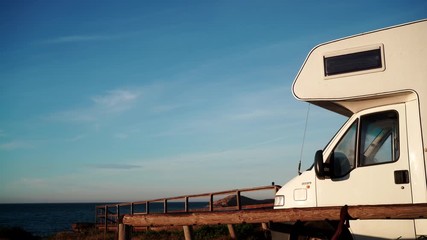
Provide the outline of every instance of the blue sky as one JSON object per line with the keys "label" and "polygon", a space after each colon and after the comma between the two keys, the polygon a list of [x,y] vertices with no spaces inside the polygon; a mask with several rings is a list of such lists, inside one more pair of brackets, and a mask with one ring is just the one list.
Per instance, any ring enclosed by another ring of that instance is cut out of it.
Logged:
{"label": "blue sky", "polygon": [[[293,80],[310,49],[321,42],[427,17],[427,1],[389,1],[160,1],[15,1],[3,0],[0,5],[0,203],[51,202],[131,201],[186,194],[268,185],[273,181],[281,185],[296,175],[302,142],[307,105],[294,99],[290,89]],[[303,155],[303,169],[311,166],[315,149],[322,149],[346,118],[311,106]]]}

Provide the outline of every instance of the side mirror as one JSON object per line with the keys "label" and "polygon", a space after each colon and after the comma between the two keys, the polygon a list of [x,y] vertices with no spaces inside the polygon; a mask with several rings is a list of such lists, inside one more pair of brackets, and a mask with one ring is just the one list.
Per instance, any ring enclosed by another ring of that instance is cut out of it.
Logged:
{"label": "side mirror", "polygon": [[314,164],[316,176],[320,179],[324,179],[325,177],[325,172],[323,160],[323,150],[318,150],[315,154]]}

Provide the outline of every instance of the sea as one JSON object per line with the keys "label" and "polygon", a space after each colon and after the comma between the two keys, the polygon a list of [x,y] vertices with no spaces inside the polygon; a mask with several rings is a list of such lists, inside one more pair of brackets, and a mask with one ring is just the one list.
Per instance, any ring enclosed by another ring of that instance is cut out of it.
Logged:
{"label": "sea", "polygon": [[[36,204],[0,204],[0,227],[19,227],[36,236],[46,237],[59,232],[72,231],[72,224],[84,222],[89,223],[95,223],[96,206],[99,206],[112,203],[38,203]],[[150,212],[163,212],[163,204],[159,203],[150,204]],[[168,209],[182,209],[181,203],[168,203]],[[193,203],[194,209],[206,207],[207,203],[203,202]],[[139,211],[135,210],[142,213],[144,210]]]}
{"label": "sea", "polygon": [[71,231],[71,224],[79,222],[86,222],[95,223],[95,206],[102,204],[94,203],[49,203],[43,204],[37,203],[39,204],[0,204],[0,227],[19,227],[38,236],[48,236],[63,231]]}

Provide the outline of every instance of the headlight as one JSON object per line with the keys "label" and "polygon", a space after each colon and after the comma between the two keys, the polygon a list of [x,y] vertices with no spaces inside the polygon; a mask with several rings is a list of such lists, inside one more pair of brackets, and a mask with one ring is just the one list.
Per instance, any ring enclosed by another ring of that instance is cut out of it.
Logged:
{"label": "headlight", "polygon": [[284,206],[285,204],[285,196],[283,195],[276,195],[274,200],[274,204],[275,208],[277,206]]}

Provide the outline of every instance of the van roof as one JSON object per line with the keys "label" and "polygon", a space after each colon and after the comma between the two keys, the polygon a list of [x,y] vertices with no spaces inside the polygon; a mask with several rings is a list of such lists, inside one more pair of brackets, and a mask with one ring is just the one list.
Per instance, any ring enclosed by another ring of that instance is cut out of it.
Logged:
{"label": "van roof", "polygon": [[427,46],[427,19],[413,22],[332,41],[316,46],[308,55],[293,83],[293,94],[297,99],[315,104],[338,113],[348,116],[365,108],[372,107],[380,103],[374,99],[389,99],[405,98],[405,93],[415,93],[424,106],[420,106],[421,109],[427,109]]}

